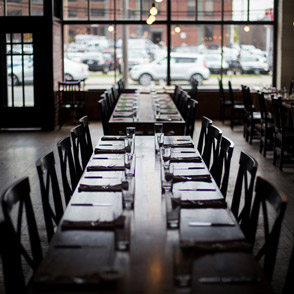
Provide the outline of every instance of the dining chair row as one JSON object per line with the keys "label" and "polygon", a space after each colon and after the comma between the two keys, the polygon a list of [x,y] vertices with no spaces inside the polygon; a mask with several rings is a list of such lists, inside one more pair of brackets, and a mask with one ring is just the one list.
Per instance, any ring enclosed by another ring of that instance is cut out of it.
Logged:
{"label": "dining chair row", "polygon": [[[256,242],[256,236],[261,214],[264,236],[264,240],[263,245],[258,248],[256,258],[260,261],[263,257],[263,265],[264,271],[268,279],[272,280],[277,252],[282,222],[285,212],[287,203],[286,196],[278,191],[274,186],[265,179],[261,177],[256,177],[258,165],[257,161],[251,156],[241,151],[239,161],[239,166],[235,184],[232,196],[231,209],[248,241],[254,246]],[[228,139],[222,135],[222,131],[213,125],[212,120],[203,116],[197,148],[202,156],[204,161],[212,174],[224,197],[226,198],[230,168],[230,164],[234,148],[234,144]],[[271,206],[275,214],[275,218],[269,217],[267,205]],[[255,195],[253,198],[254,187],[255,185]],[[224,174],[222,168],[222,167],[224,167]]]}
{"label": "dining chair row", "polygon": [[191,136],[192,139],[194,134],[194,129],[198,105],[198,101],[194,99],[189,95],[187,91],[183,90],[179,85],[176,85],[175,88],[172,98],[175,104],[182,116],[185,121],[185,128],[183,136],[184,135]]}
{"label": "dining chair row", "polygon": [[[0,249],[2,260],[4,281],[6,293],[25,293],[29,282],[31,278],[41,262],[43,255],[36,219],[30,195],[31,191],[29,179],[27,176],[14,183],[4,191],[0,199],[1,204],[0,211],[0,234],[1,238]],[[55,165],[54,151],[48,153],[37,160],[36,165],[40,188],[41,199],[48,243],[50,242],[61,219],[65,208],[69,202],[72,194],[93,151],[92,142],[89,127],[88,117],[84,116],[79,120],[81,124],[71,129],[71,135],[62,139],[57,143],[60,165],[63,189],[63,198],[59,182]]]}

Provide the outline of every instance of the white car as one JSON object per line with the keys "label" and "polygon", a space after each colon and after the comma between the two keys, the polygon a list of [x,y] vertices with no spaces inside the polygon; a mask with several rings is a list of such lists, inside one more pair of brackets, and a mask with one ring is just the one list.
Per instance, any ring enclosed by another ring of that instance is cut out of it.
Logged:
{"label": "white car", "polygon": [[222,60],[221,55],[219,54],[208,54],[204,56],[207,58],[206,59],[206,63],[211,73],[213,73],[217,74],[221,73],[221,65],[222,63],[223,72],[226,73],[228,72],[229,66],[225,59]]}
{"label": "white car", "polygon": [[[210,71],[206,66],[205,57],[199,54],[195,54],[171,53],[170,63],[171,65],[171,80],[184,80],[191,81],[192,78],[196,78],[196,79],[200,85],[203,80],[207,80],[210,76]],[[152,62],[148,64],[145,64],[133,66],[130,72],[131,78],[135,81],[139,81],[140,84],[145,86],[150,85],[151,81],[156,80],[165,80],[167,76],[167,57],[162,57],[164,58],[157,59]]]}
{"label": "white car", "polygon": [[[34,79],[34,64],[33,59],[24,59],[24,73],[22,67],[22,62],[13,65],[13,73],[11,70],[11,66],[8,67],[8,85],[18,85],[22,82],[22,78],[23,74],[25,83],[32,83]],[[65,58],[64,61],[64,80],[81,80],[83,81],[87,79],[89,75],[88,69],[88,65],[81,63],[75,62]]]}
{"label": "white car", "polygon": [[266,74],[269,72],[269,66],[267,62],[262,57],[251,55],[242,55],[240,58],[240,62],[241,68],[243,73]]}
{"label": "white car", "polygon": [[83,81],[87,79],[89,75],[89,68],[87,64],[79,63],[80,62],[75,62],[65,58],[64,61],[64,79],[67,80],[79,80]]}

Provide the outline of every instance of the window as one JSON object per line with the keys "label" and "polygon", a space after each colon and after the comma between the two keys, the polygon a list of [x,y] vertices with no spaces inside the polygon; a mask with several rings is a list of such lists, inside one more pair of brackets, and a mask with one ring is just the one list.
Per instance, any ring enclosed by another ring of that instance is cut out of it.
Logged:
{"label": "window", "polygon": [[[197,74],[202,87],[217,87],[219,78],[224,80],[231,79],[235,84],[262,85],[267,85],[271,84],[274,69],[273,54],[273,43],[275,19],[273,12],[274,8],[274,0],[178,0],[172,1],[169,12],[167,1],[155,2],[158,12],[155,22],[149,27],[146,23],[152,2],[148,0],[128,0],[124,7],[124,0],[116,1],[112,0],[98,1],[93,0],[73,3],[64,2],[64,27],[71,27],[68,31],[64,29],[71,55],[87,54],[87,49],[112,52],[112,59],[118,58],[113,64],[117,64],[118,73],[114,67],[102,76],[96,72],[97,82],[106,85],[119,77],[126,67],[122,65],[127,62],[129,84],[140,85],[140,70],[154,67],[169,51],[171,59],[159,68],[153,69],[155,73],[148,72],[149,77],[156,83],[164,81],[171,83],[189,84],[191,76]],[[255,67],[247,64],[242,59],[245,55],[258,56]],[[198,71],[188,72],[187,63],[196,62]],[[124,52],[122,44],[128,40],[128,52]],[[91,44],[93,36],[99,39],[99,44]],[[250,26],[250,32],[243,31],[245,24]],[[109,26],[113,26],[116,31],[108,31]],[[71,25],[71,18],[75,20],[75,25]],[[170,24],[171,32],[166,31]],[[170,48],[167,42],[171,39]],[[112,76],[109,80],[105,75]],[[76,10],[75,16],[71,10]],[[82,40],[78,39],[83,36]]]}
{"label": "window", "polygon": [[33,37],[32,33],[18,34],[15,33],[11,34],[5,34],[5,41],[0,45],[6,48],[3,53],[6,57],[7,86],[7,97],[8,97],[6,106],[11,107],[27,107],[34,106],[34,86],[33,88],[34,80]]}
{"label": "window", "polygon": [[29,1],[25,0],[9,0],[5,1],[1,0],[0,3],[0,16],[34,16],[38,15],[39,16],[44,14],[43,9],[44,3],[43,5],[44,0],[33,0]]}

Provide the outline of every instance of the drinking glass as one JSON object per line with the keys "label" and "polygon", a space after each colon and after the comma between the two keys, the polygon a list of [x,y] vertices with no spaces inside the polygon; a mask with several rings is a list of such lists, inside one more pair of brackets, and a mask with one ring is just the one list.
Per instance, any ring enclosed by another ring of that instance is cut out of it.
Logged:
{"label": "drinking glass", "polygon": [[124,138],[124,144],[126,153],[132,153],[132,139],[127,137],[128,138]]}
{"label": "drinking glass", "polygon": [[171,152],[171,148],[169,147],[165,147],[167,148],[162,148],[162,161],[164,169],[164,170],[169,169],[170,164]]}
{"label": "drinking glass", "polygon": [[126,153],[124,158],[125,166],[125,176],[126,178],[130,177],[134,177],[135,175],[135,166],[136,158],[135,154],[131,153]]}
{"label": "drinking glass", "polygon": [[136,129],[135,127],[126,127],[126,135],[128,138],[132,138],[135,133]]}
{"label": "drinking glass", "polygon": [[135,185],[135,178],[133,177],[127,177],[129,178],[125,178],[122,183],[122,194],[123,204],[123,208],[127,210],[130,210],[134,208],[134,203]]}
{"label": "drinking glass", "polygon": [[161,123],[155,123],[154,126],[154,136],[155,148],[155,152],[158,153],[159,153],[160,150],[158,142],[159,142],[158,137],[159,136],[162,134],[163,134],[163,124]]}
{"label": "drinking glass", "polygon": [[162,189],[166,192],[172,192],[173,184],[173,179],[174,169],[173,165],[170,165],[168,170],[163,170],[164,175],[163,173],[162,184]]}

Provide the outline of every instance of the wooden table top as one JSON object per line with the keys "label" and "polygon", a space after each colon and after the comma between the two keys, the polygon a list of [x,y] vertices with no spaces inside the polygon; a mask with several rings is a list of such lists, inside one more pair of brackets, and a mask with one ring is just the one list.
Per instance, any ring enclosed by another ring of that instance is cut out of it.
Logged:
{"label": "wooden table top", "polygon": [[[199,156],[195,147],[185,147],[186,143],[192,143],[190,137],[165,137],[164,146],[171,146],[171,164],[174,170],[173,192],[162,191],[162,180],[165,176],[159,154],[154,153],[154,136],[136,136],[135,141],[136,166],[135,173],[135,201],[133,210],[123,209],[121,185],[125,172],[119,169],[124,163],[124,154],[104,153],[93,154],[67,208],[63,218],[51,242],[47,253],[32,282],[30,293],[98,293],[178,293],[182,291],[192,293],[257,293],[273,293],[253,256],[248,250],[248,245],[235,219],[226,204],[212,177],[205,181],[197,180],[199,176],[209,176],[209,172]],[[117,149],[124,146],[124,141],[117,140],[111,141],[100,140],[96,147],[109,149],[108,143]],[[175,216],[179,219],[179,226],[172,229],[167,226],[169,218]],[[117,245],[123,240],[129,242],[129,247],[121,248]],[[121,216],[125,217],[121,223]],[[85,187],[91,190],[84,191]]]}
{"label": "wooden table top", "polygon": [[[153,98],[151,94],[142,94],[138,95],[134,93],[125,93],[120,96],[115,108],[109,120],[109,124],[113,134],[118,134],[120,131],[124,131],[126,126],[136,126],[137,131],[154,132],[154,123],[158,122],[163,123],[165,129],[172,131],[174,129],[176,134],[184,134],[185,121],[182,117],[176,106],[168,93],[156,94],[160,108],[160,116],[156,119],[153,102]],[[137,109],[137,117],[133,116],[134,108]]]}

